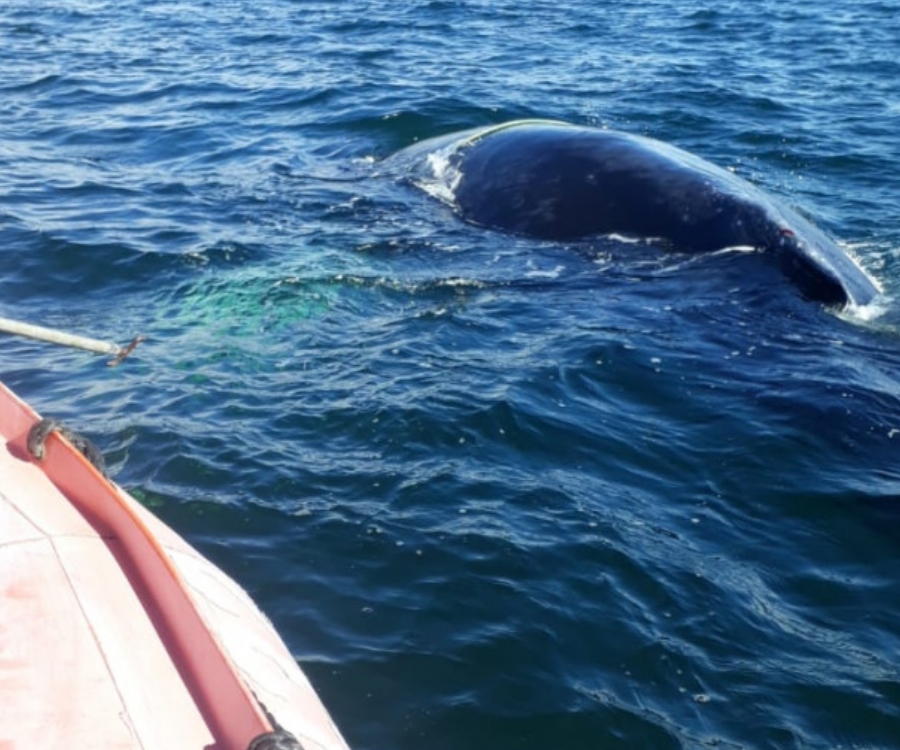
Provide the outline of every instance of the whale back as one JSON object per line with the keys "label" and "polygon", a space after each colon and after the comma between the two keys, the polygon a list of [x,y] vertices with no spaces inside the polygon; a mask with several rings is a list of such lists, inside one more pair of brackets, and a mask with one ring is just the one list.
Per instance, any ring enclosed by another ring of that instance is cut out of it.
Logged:
{"label": "whale back", "polygon": [[828,304],[864,306],[871,303],[880,293],[876,284],[855,261],[821,230],[795,211],[783,206],[769,217],[767,233],[771,239],[764,245],[773,255],[782,271],[807,298]]}
{"label": "whale back", "polygon": [[794,211],[775,202],[762,191],[728,171],[676,147],[640,136],[549,121],[519,121],[489,128],[469,131],[416,145],[407,152],[432,168],[431,178],[442,181],[444,196],[466,221],[499,230],[542,239],[567,240],[600,235],[619,234],[661,241],[682,252],[706,252],[735,247],[749,247],[768,251],[806,297],[829,304],[868,304],[879,292],[873,282],[831,239]]}
{"label": "whale back", "polygon": [[667,152],[654,148],[654,142],[626,134],[560,125],[522,126],[499,131],[464,145],[459,152],[459,179],[453,192],[459,212],[466,219],[481,225],[545,239],[567,239],[614,233],[665,239],[680,250],[702,252],[753,242],[746,224],[733,218],[747,204],[740,191],[728,185],[728,173],[717,174],[714,168],[702,171]]}

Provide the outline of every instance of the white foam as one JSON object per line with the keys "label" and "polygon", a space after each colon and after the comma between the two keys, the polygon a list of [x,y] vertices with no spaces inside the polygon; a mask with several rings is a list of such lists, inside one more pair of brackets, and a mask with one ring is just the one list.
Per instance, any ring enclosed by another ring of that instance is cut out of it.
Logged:
{"label": "white foam", "polygon": [[542,278],[555,279],[560,277],[565,270],[565,265],[557,265],[552,269],[544,269],[532,267],[525,271],[524,276],[527,278]]}
{"label": "white foam", "polygon": [[893,300],[882,293],[878,295],[874,300],[864,305],[848,304],[837,313],[838,317],[853,323],[860,323],[867,324],[879,319],[883,316],[891,309]]}
{"label": "white foam", "polygon": [[415,180],[415,184],[428,194],[450,205],[455,203],[455,190],[463,174],[454,166],[452,157],[458,149],[458,143],[454,143],[430,153],[426,156],[424,174]]}

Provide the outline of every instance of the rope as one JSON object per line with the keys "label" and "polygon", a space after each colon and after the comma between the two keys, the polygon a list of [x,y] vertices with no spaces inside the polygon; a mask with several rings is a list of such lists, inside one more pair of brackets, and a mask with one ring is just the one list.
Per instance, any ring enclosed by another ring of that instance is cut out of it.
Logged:
{"label": "rope", "polygon": [[303,750],[302,746],[293,734],[281,729],[261,735],[253,739],[246,750]]}
{"label": "rope", "polygon": [[102,475],[106,477],[105,461],[101,452],[86,438],[74,432],[57,420],[50,418],[44,418],[33,425],[29,432],[27,440],[27,448],[34,458],[40,461],[44,459],[46,442],[51,433],[55,431],[71,443]]}
{"label": "rope", "polygon": [[258,696],[254,692],[254,697],[258,705],[272,726],[273,731],[258,736],[252,740],[248,746],[247,750],[305,750],[295,736],[282,727]]}

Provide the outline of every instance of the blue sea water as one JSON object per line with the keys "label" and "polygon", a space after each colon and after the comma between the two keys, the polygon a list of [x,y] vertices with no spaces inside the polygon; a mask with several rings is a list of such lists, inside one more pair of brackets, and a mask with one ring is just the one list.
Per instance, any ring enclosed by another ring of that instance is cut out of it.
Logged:
{"label": "blue sea water", "polygon": [[[416,2],[12,0],[0,8],[0,314],[123,343],[139,332],[149,338],[120,368],[107,368],[99,357],[6,337],[0,339],[0,377],[45,414],[62,418],[102,447],[118,481],[244,585],[274,621],[354,748],[570,750],[605,748],[900,748],[900,302],[900,5],[894,0],[744,2],[435,0]],[[423,138],[521,117],[551,118],[639,133],[670,142],[730,169],[809,214],[857,258],[886,291],[876,310],[843,316],[806,301],[757,255],[684,256],[653,251],[613,252],[604,243],[549,243],[513,237],[465,224],[447,207],[382,168],[385,157]]]}

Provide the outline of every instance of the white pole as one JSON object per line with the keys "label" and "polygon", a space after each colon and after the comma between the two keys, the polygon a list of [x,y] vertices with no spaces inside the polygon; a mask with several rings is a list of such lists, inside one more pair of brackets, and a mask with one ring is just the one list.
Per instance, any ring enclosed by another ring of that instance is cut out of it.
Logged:
{"label": "white pole", "polygon": [[45,327],[0,317],[0,332],[9,333],[70,347],[78,348],[102,354],[112,355],[116,358],[108,364],[116,365],[129,354],[138,343],[144,339],[138,336],[127,347],[122,347],[114,343],[102,341]]}

